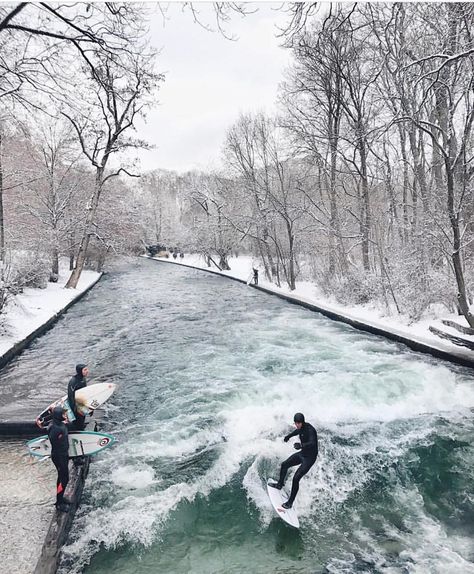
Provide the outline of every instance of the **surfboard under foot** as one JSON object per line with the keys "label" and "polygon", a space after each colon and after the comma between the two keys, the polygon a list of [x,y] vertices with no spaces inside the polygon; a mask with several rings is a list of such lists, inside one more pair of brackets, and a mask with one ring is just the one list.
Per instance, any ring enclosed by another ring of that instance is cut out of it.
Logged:
{"label": "surfboard under foot", "polygon": [[267,482],[267,489],[270,500],[278,516],[289,525],[295,528],[299,528],[299,520],[294,506],[290,509],[283,509],[282,504],[288,500],[289,496],[286,490],[282,489],[280,490],[270,486],[269,482],[277,482],[270,478]]}

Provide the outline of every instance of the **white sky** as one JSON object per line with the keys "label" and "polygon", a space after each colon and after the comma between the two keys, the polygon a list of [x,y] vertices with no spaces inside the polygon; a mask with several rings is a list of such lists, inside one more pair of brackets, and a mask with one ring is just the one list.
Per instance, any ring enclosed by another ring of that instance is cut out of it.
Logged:
{"label": "white sky", "polygon": [[[182,171],[194,168],[208,169],[218,165],[226,131],[236,120],[241,112],[264,110],[270,113],[275,110],[278,83],[283,79],[283,70],[289,64],[290,52],[279,47],[280,40],[275,37],[278,23],[282,28],[289,16],[279,9],[282,3],[259,3],[247,4],[249,8],[258,8],[258,12],[243,17],[236,13],[225,26],[226,32],[239,38],[235,41],[228,40],[219,33],[207,31],[194,21],[190,10],[183,12],[181,4],[169,4],[167,21],[157,12],[151,23],[152,43],[157,49],[161,49],[157,69],[166,73],[166,79],[159,92],[159,105],[148,113],[146,125],[138,124],[139,135],[155,146],[154,150],[140,152],[141,168],[145,170],[160,168]],[[203,22],[214,25],[215,17],[211,3],[194,3]]]}

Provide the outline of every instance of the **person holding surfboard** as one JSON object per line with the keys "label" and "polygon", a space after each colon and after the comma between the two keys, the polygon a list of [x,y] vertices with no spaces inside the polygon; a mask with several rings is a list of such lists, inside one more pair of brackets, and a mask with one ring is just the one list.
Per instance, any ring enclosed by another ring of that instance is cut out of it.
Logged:
{"label": "person holding surfboard", "polygon": [[294,444],[294,448],[300,452],[292,455],[281,464],[280,475],[278,482],[270,484],[271,487],[281,490],[283,487],[288,469],[293,466],[300,465],[294,475],[289,499],[281,505],[284,509],[291,509],[299,489],[299,483],[302,477],[306,474],[315,463],[318,453],[318,439],[316,430],[311,424],[305,421],[305,416],[301,413],[294,414],[294,421],[296,429],[284,437],[284,441],[287,442],[293,437],[299,435],[300,441]]}
{"label": "person holding surfboard", "polygon": [[61,512],[68,512],[70,501],[64,497],[64,493],[69,480],[69,445],[68,430],[64,420],[64,412],[62,407],[56,406],[52,412],[53,419],[48,429],[48,437],[51,444],[51,458],[57,470],[56,509]]}
{"label": "person holding surfboard", "polygon": [[76,373],[70,380],[68,386],[68,393],[67,391],[69,405],[73,412],[76,418],[71,428],[75,430],[85,430],[85,415],[81,414],[78,410],[75,396],[75,392],[80,389],[86,387],[87,383],[85,378],[89,372],[87,365],[83,363],[76,364]]}

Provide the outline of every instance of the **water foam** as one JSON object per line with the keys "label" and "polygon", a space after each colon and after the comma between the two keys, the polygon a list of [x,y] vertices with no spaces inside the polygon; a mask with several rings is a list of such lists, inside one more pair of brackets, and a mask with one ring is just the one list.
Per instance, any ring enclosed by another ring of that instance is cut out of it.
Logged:
{"label": "water foam", "polygon": [[[134,427],[123,425],[121,444],[92,466],[89,499],[77,519],[76,538],[65,551],[81,567],[101,546],[110,550],[124,544],[147,546],[159,542],[171,515],[182,502],[193,503],[197,497],[206,497],[241,476],[249,506],[256,509],[262,532],[267,530],[274,516],[265,488],[265,477],[278,475],[279,463],[295,451],[281,440],[292,428],[292,414],[301,410],[320,433],[320,454],[309,474],[302,480],[297,505],[302,524],[312,534],[319,529],[336,533],[347,527],[338,521],[374,490],[398,491],[403,460],[416,447],[430,444],[437,432],[436,421],[440,416],[456,429],[474,403],[474,387],[471,380],[438,363],[421,361],[414,354],[398,352],[394,346],[341,328],[318,323],[286,310],[274,319],[262,312],[236,324],[236,331],[195,343],[195,355],[182,358],[175,373],[167,371],[166,382],[157,394],[157,411]],[[413,514],[418,543],[397,532],[387,520],[385,530],[407,553],[402,563],[427,565],[428,545],[423,551],[422,537],[432,533],[443,536],[437,525],[422,509],[422,501],[411,492],[413,499],[401,500],[400,506]],[[358,552],[382,569],[388,552],[380,546],[370,528],[357,521],[357,509],[351,524],[356,525],[358,548],[347,548],[348,560],[338,557],[326,564],[329,572],[349,572]],[[435,548],[447,554],[430,565],[456,563],[458,553],[452,538]],[[193,462],[196,473],[184,479],[180,463]],[[106,494],[110,477],[117,488],[112,497]],[[175,470],[172,478],[161,469]],[[193,342],[200,333],[189,333]],[[206,456],[206,464],[197,464]]]}

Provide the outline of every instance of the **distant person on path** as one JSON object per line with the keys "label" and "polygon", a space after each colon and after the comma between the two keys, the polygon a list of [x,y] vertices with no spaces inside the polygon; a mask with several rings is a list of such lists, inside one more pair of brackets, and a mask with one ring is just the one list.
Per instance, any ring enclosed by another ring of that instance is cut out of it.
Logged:
{"label": "distant person on path", "polygon": [[178,254],[176,250],[173,252],[173,258],[176,260]]}
{"label": "distant person on path", "polygon": [[294,415],[295,430],[284,437],[284,441],[288,442],[290,438],[298,435],[301,441],[294,444],[294,448],[300,452],[293,454],[281,464],[280,475],[278,482],[270,484],[273,488],[281,489],[284,485],[287,472],[290,467],[300,465],[296,471],[293,480],[289,500],[282,504],[283,508],[287,509],[291,508],[293,504],[299,489],[299,483],[302,477],[306,474],[315,463],[318,453],[318,439],[316,429],[309,423],[305,422],[305,417],[301,412]]}
{"label": "distant person on path", "polygon": [[59,512],[69,512],[70,501],[64,497],[65,490],[69,480],[69,454],[68,430],[64,420],[64,412],[62,406],[56,406],[52,412],[53,419],[48,429],[48,435],[51,445],[51,458],[57,470],[58,476],[57,475],[56,507]]}
{"label": "distant person on path", "polygon": [[89,374],[89,371],[86,364],[80,363],[76,365],[76,373],[70,380],[68,386],[68,392],[67,392],[69,404],[76,418],[76,420],[72,423],[71,428],[74,430],[84,430],[85,426],[85,416],[78,412],[75,396],[75,392],[80,389],[86,387],[87,382],[85,377]]}
{"label": "distant person on path", "polygon": [[258,285],[258,277],[259,273],[258,269],[254,268],[253,269],[253,277],[254,285]]}
{"label": "distant person on path", "polygon": [[180,255],[179,255],[182,260],[184,257],[184,253],[182,252],[180,252]]}

